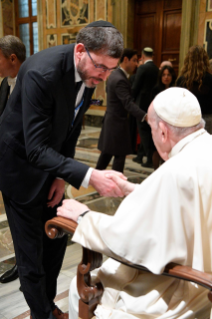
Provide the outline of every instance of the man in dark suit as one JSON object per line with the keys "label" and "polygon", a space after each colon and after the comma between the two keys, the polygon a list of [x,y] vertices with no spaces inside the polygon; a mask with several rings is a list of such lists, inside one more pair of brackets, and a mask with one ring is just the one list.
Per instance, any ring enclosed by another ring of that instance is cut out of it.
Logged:
{"label": "man in dark suit", "polygon": [[[0,39],[0,77],[4,78],[1,83],[0,90],[0,116],[2,115],[6,106],[8,99],[14,88],[17,79],[17,75],[21,64],[25,61],[26,57],[26,50],[25,46],[19,38],[12,35],[8,35]],[[18,272],[17,265],[16,265],[4,273],[0,278],[0,283],[7,283],[12,281],[18,278]]]}
{"label": "man in dark suit", "polygon": [[100,136],[98,147],[101,152],[96,168],[99,169],[105,169],[108,165],[112,157],[114,157],[112,168],[123,173],[126,155],[132,153],[132,148],[131,144],[128,117],[128,112],[135,116],[140,121],[143,119],[146,113],[137,106],[133,101],[131,93],[131,85],[128,78],[131,73],[132,75],[137,66],[138,60],[137,52],[131,49],[125,49],[120,60],[120,67],[109,76],[107,83],[107,110],[104,119],[102,130]]}
{"label": "man in dark suit", "polygon": [[92,23],[80,30],[77,36],[77,44],[73,44],[54,47],[44,50],[28,58],[22,65],[19,71],[17,82],[3,115],[0,119],[0,188],[2,192],[14,243],[19,274],[23,293],[31,311],[31,319],[63,319],[68,318],[68,314],[62,313],[56,306],[53,301],[56,295],[56,283],[62,263],[67,243],[66,236],[53,241],[45,236],[44,227],[45,222],[56,215],[56,209],[63,197],[65,186],[65,181],[77,188],[90,184],[103,195],[112,196],[123,196],[123,193],[112,180],[107,177],[107,172],[95,170],[73,159],[77,140],[80,133],[83,115],[88,108],[93,91],[96,85],[107,78],[111,71],[116,68],[123,49],[123,40],[119,31],[111,24],[105,21],[98,21]]}
{"label": "man in dark suit", "polygon": [[[139,67],[136,73],[135,80],[133,81],[132,90],[133,97],[135,98],[135,101],[143,111],[147,112],[147,110],[151,102],[151,92],[153,88],[156,84],[158,75],[158,70],[157,66],[153,62],[153,50],[150,48],[143,48],[142,55],[143,65],[139,66]],[[152,141],[151,131],[150,127],[146,121],[142,122],[142,123],[137,121],[137,124],[141,141],[141,143],[138,152],[138,156],[133,160],[142,164],[142,166],[151,167],[152,165],[152,157],[154,148],[153,139]],[[144,155],[148,156],[147,157],[147,161],[145,164],[141,161]]]}

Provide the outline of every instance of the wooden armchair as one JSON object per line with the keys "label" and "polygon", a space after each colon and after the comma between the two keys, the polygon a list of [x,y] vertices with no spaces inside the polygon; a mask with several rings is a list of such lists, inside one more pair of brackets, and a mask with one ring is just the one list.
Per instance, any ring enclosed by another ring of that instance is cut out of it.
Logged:
{"label": "wooden armchair", "polygon": [[[78,292],[80,296],[79,307],[79,318],[84,319],[91,319],[94,315],[93,313],[101,297],[103,292],[103,288],[100,282],[93,285],[91,283],[90,276],[90,272],[96,268],[100,267],[102,263],[102,255],[99,253],[90,250],[83,247],[82,260],[78,266],[77,273],[77,284]],[[204,287],[209,290],[208,295],[210,302],[212,302],[212,275],[207,273],[202,272],[195,270],[190,267],[180,265],[175,263],[171,263],[166,266],[163,275],[194,282],[199,285]],[[61,217],[55,217],[47,222],[45,228],[48,237],[52,239],[63,236],[65,232],[66,233],[72,234],[76,231],[77,223],[71,220]],[[125,263],[127,265],[134,268],[145,271],[149,272],[150,271],[146,268],[138,265],[134,265]]]}

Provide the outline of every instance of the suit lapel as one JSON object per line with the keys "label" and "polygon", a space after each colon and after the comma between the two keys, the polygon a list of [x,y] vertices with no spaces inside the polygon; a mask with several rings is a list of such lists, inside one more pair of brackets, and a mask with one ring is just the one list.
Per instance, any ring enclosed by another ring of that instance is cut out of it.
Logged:
{"label": "suit lapel", "polygon": [[1,85],[0,94],[0,116],[1,116],[6,106],[8,98],[10,88],[7,81],[7,78],[4,78]]}

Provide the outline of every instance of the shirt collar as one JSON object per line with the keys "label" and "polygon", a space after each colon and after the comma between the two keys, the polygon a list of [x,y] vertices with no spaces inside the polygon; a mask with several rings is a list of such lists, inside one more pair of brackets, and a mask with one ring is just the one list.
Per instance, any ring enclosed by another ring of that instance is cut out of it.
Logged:
{"label": "shirt collar", "polygon": [[129,78],[129,74],[121,67],[119,67],[124,73],[125,74],[127,78]]}
{"label": "shirt collar", "polygon": [[17,76],[13,78],[9,76],[7,79],[8,83],[9,86],[14,85],[16,84]]}
{"label": "shirt collar", "polygon": [[153,60],[149,59],[151,60],[147,60],[143,63],[145,64],[149,62],[153,62]]}
{"label": "shirt collar", "polygon": [[174,156],[180,152],[183,148],[197,137],[207,132],[206,131],[206,130],[202,128],[195,132],[190,134],[181,140],[174,146],[169,154],[169,158],[173,157]]}
{"label": "shirt collar", "polygon": [[82,81],[82,80],[77,70],[76,66],[75,55],[74,57],[74,62],[75,76],[75,83],[78,82]]}

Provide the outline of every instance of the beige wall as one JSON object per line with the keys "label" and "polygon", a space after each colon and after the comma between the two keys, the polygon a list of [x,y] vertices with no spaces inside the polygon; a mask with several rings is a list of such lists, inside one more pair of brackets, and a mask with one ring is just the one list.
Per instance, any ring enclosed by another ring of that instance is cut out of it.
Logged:
{"label": "beige wall", "polygon": [[[208,0],[210,1],[204,0],[200,0],[199,20],[198,27],[198,43],[199,45],[203,45],[205,42],[205,26],[206,20],[211,20],[212,22],[212,5],[212,1]],[[207,11],[210,10],[211,10],[211,11]]]}

